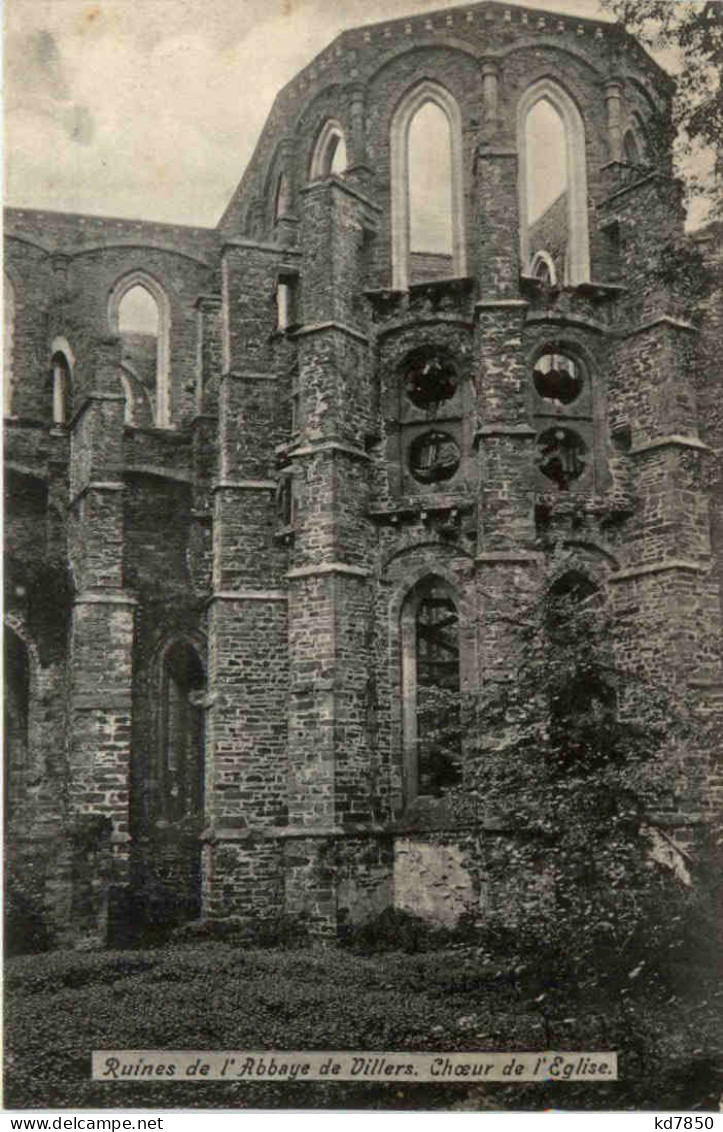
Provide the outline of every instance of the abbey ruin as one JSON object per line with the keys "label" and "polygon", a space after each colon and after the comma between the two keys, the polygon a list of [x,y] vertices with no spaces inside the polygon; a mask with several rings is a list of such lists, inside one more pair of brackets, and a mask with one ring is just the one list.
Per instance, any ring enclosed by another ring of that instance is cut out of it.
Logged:
{"label": "abbey ruin", "polygon": [[[723,530],[720,294],[692,303],[675,258],[685,246],[720,264],[714,227],[688,237],[671,155],[671,80],[638,44],[604,23],[486,1],[343,32],[280,92],[239,186],[215,229],[11,208],[5,217],[6,771],[7,867],[30,878],[60,938],[104,941],[124,917],[163,905],[178,922],[303,914],[322,936],[396,905],[449,924],[470,908],[484,915],[484,879],[443,812],[445,787],[464,780],[464,761],[436,760],[420,725],[419,705],[430,686],[470,691],[501,675],[514,609],[552,579],[582,578],[598,589],[629,630],[630,660],[653,681],[674,672],[714,714],[723,709],[720,657]],[[425,121],[444,139],[438,165],[448,213],[434,248],[424,244],[413,150]],[[689,848],[720,802],[722,778],[711,754],[703,791],[668,814],[669,836]],[[531,205],[535,115],[560,141],[559,193],[536,214]]]}

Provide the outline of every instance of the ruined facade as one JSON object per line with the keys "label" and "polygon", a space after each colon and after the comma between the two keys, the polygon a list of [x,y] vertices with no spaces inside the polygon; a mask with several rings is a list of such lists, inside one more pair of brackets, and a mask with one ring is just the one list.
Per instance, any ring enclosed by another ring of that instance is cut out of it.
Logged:
{"label": "ruined facade", "polygon": [[[430,687],[469,691],[502,676],[515,609],[551,580],[573,572],[603,590],[627,631],[629,660],[652,679],[679,671],[714,713],[719,710],[723,509],[718,466],[723,434],[715,343],[720,340],[720,293],[695,311],[674,257],[683,245],[683,214],[669,154],[671,81],[640,48],[605,24],[486,2],[344,32],[280,93],[238,190],[214,230],[9,208],[5,221],[6,771],[7,867],[31,887],[61,937],[103,939],[126,917],[247,918],[302,912],[322,934],[396,904],[445,923],[484,905],[484,878],[438,802],[448,784],[464,780],[464,765],[435,757],[422,732],[420,705]],[[430,105],[443,116],[448,138],[448,244],[443,251],[414,243],[409,139],[417,115]],[[563,129],[564,189],[540,216],[532,219],[526,120],[543,102]],[[706,765],[705,788],[667,816],[675,834],[688,844],[720,800],[720,775]],[[715,262],[715,241],[698,242]]]}

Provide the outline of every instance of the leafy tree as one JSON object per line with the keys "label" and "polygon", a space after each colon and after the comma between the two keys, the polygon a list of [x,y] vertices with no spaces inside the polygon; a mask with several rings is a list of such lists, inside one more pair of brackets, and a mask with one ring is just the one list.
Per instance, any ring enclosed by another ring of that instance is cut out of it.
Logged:
{"label": "leafy tree", "polygon": [[[690,965],[694,906],[705,907],[699,890],[686,883],[684,861],[651,816],[677,805],[676,793],[683,778],[690,789],[693,760],[684,752],[702,738],[695,708],[673,687],[653,686],[622,668],[616,654],[614,625],[594,587],[582,576],[573,577],[520,615],[510,678],[486,681],[477,705],[463,704],[467,732],[464,783],[448,791],[447,800],[462,823],[487,825],[479,846],[490,891],[490,906],[485,918],[486,937],[542,983],[542,994],[567,993],[571,984],[620,991],[640,977],[669,987],[680,961]],[[705,927],[695,910],[696,933],[710,936],[711,917]],[[655,863],[663,845],[676,868]],[[446,735],[443,715],[438,740]]]}
{"label": "leafy tree", "polygon": [[702,149],[712,149],[715,161],[715,173],[712,177],[689,172],[687,179],[690,191],[712,199],[716,215],[723,215],[723,85],[720,80],[723,69],[723,3],[719,0],[602,0],[603,7],[616,16],[621,29],[631,33],[645,46],[654,52],[673,49],[681,60],[676,74],[677,90],[674,105],[674,121],[679,133],[680,157],[685,158]]}

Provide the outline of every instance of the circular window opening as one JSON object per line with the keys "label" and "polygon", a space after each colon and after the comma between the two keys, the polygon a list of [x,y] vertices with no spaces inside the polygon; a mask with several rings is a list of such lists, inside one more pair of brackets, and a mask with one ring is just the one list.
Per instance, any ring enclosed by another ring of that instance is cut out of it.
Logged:
{"label": "circular window opening", "polygon": [[453,396],[457,387],[457,375],[453,362],[441,351],[425,349],[416,352],[408,358],[404,366],[405,392],[413,404],[420,409],[430,410]]}
{"label": "circular window opening", "polygon": [[460,462],[460,451],[458,445],[452,436],[447,433],[438,431],[431,431],[418,436],[412,443],[409,450],[409,464],[411,473],[418,482],[427,484],[441,482],[451,479],[458,469]]}
{"label": "circular window opening", "polygon": [[551,428],[538,435],[538,466],[545,476],[556,483],[561,490],[566,488],[584,472],[587,462],[587,448],[581,437],[569,428]]}
{"label": "circular window opening", "polygon": [[567,355],[550,352],[545,352],[536,361],[533,372],[533,379],[536,391],[543,399],[564,405],[568,405],[577,398],[582,390],[583,381],[580,365]]}

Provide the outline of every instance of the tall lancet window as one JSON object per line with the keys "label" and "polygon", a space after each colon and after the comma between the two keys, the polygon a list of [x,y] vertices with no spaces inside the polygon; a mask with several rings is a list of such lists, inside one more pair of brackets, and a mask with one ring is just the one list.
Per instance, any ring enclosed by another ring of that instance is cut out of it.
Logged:
{"label": "tall lancet window", "polygon": [[171,427],[171,404],[169,354],[170,324],[170,306],[167,295],[154,279],[143,272],[135,272],[120,281],[111,296],[110,309],[111,329],[122,338],[122,366],[143,389],[154,408],[154,424],[160,428]]}
{"label": "tall lancet window", "polygon": [[540,264],[540,254],[551,261],[555,278],[573,286],[590,279],[584,124],[576,105],[567,93],[551,81],[545,79],[536,83],[523,94],[518,112],[519,182],[521,255],[523,272],[533,274],[532,264]]}
{"label": "tall lancet window", "polygon": [[453,276],[452,182],[450,124],[444,112],[435,103],[427,102],[416,113],[410,125],[408,147],[410,251],[410,273],[412,282]]}
{"label": "tall lancet window", "polygon": [[62,351],[57,351],[53,356],[51,362],[52,408],[52,420],[55,425],[63,425],[68,422],[70,415],[71,383],[71,374],[70,365],[66,356]]}
{"label": "tall lancet window", "polygon": [[419,582],[407,598],[402,613],[402,649],[403,713],[406,795],[409,802],[418,797],[437,797],[460,779],[461,730],[460,725],[460,653],[459,618],[453,589],[443,579],[433,576]]}
{"label": "tall lancet window", "polygon": [[160,785],[161,817],[170,823],[199,815],[203,809],[204,758],[203,707],[204,671],[198,655],[192,646],[184,642],[176,642],[165,652],[162,677],[162,699],[163,717]]}
{"label": "tall lancet window", "polygon": [[425,80],[408,91],[393,114],[390,129],[393,287],[405,291],[411,283],[466,275],[466,261],[462,143],[462,116],[456,100],[448,90],[436,82]]}
{"label": "tall lancet window", "polygon": [[276,191],[274,212],[276,221],[288,215],[291,211],[291,195],[289,182],[286,174],[281,173],[278,179]]}

